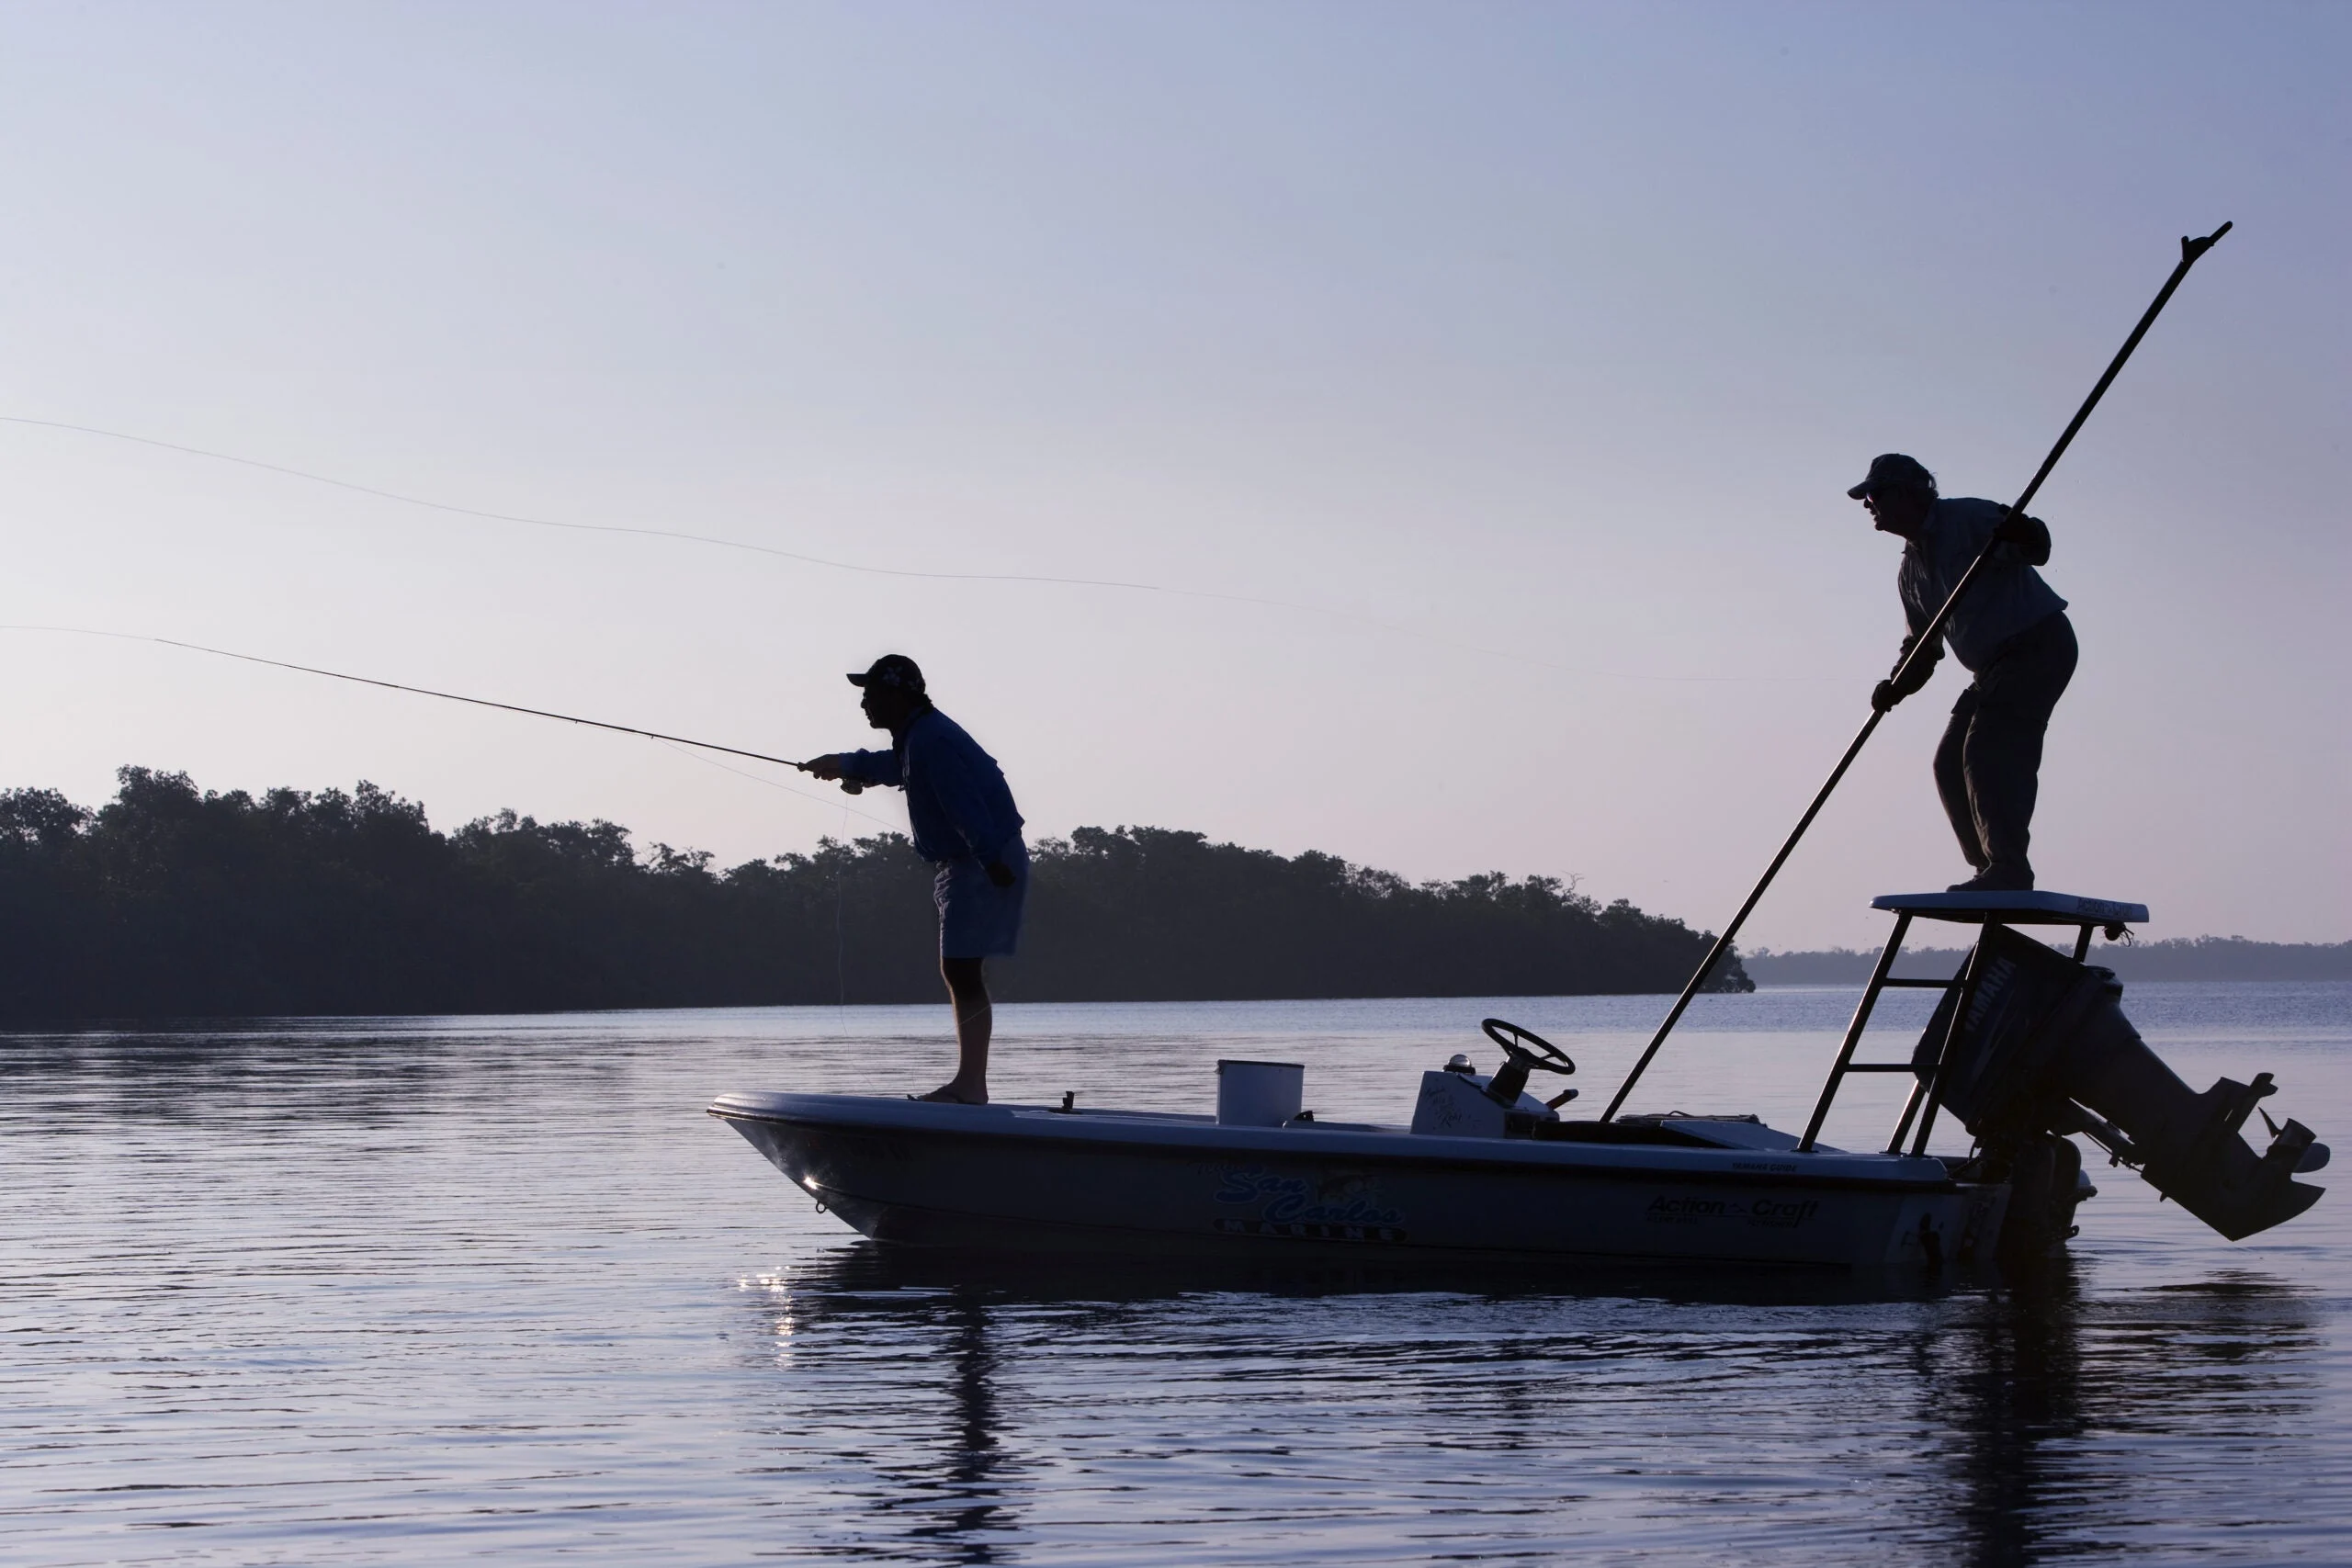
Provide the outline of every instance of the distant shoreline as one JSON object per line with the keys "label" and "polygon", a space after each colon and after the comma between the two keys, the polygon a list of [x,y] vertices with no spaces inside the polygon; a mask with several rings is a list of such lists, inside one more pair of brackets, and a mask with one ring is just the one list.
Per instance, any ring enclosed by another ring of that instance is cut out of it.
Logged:
{"label": "distant shoreline", "polygon": [[[2352,980],[2352,942],[2329,944],[2261,942],[2241,938],[2207,936],[2128,944],[2096,943],[2088,962],[2112,969],[2123,981]],[[1837,949],[1781,953],[1764,948],[1742,955],[1747,975],[1759,987],[1864,983],[1877,956],[1877,950]],[[1906,949],[1897,972],[1916,976],[1955,972],[1965,955],[1963,947]]]}

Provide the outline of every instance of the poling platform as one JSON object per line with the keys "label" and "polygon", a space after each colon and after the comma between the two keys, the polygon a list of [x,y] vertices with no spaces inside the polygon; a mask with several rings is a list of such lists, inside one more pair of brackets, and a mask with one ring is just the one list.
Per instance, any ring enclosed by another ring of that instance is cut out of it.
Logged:
{"label": "poling platform", "polygon": [[2146,923],[2150,916],[2145,905],[2053,892],[2020,892],[1883,894],[1871,900],[1872,908],[1939,920],[2011,925],[2077,925],[2091,929]]}

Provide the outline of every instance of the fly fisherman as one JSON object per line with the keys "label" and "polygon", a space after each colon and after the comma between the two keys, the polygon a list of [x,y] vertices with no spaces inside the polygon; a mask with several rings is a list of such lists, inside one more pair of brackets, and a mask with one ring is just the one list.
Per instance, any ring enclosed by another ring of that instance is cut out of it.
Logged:
{"label": "fly fisherman", "polygon": [[823,755],[802,765],[818,778],[841,781],[851,793],[872,784],[904,788],[914,850],[938,867],[933,892],[940,920],[940,966],[954,1009],[959,1053],[958,1070],[948,1083],[917,1099],[976,1105],[988,1103],[986,1076],[993,1012],[983,973],[984,959],[1015,953],[1029,876],[1022,819],[998,764],[965,730],[932,705],[919,666],[905,655],[888,654],[847,679],[865,692],[861,705],[871,727],[890,732],[892,749]]}
{"label": "fly fisherman", "polygon": [[[1951,886],[1953,892],[2026,891],[2035,883],[2027,852],[2046,725],[2076,665],[2077,643],[2063,601],[2034,570],[2051,557],[2051,536],[2045,524],[1987,500],[1939,497],[1932,473],[1908,456],[1888,453],[1874,459],[1864,480],[1848,492],[1865,505],[1878,528],[1905,540],[1897,581],[1910,632],[1901,647],[1905,656],[1989,540],[2001,547],[1943,627],[1942,639],[1975,678],[1956,701],[1932,764],[1939,793],[1973,877]],[[1880,682],[1872,693],[1872,707],[1883,713],[1927,683],[1942,651],[1931,647],[1899,687],[1892,678]]]}

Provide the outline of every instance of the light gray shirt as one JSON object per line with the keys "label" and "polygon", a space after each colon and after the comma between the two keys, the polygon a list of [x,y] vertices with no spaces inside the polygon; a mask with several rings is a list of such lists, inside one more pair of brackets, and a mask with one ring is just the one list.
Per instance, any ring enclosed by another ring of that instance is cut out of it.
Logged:
{"label": "light gray shirt", "polygon": [[[1943,637],[1961,663],[1973,672],[1982,671],[2005,641],[2066,608],[2066,602],[2052,591],[2030,563],[2049,558],[2048,531],[2036,523],[2037,538],[2025,545],[2005,542],[1943,627]],[[1898,570],[1898,586],[1912,637],[1919,635],[1984,548],[2007,510],[1997,502],[1973,498],[1940,498],[1934,503],[1918,535],[1906,542]]]}

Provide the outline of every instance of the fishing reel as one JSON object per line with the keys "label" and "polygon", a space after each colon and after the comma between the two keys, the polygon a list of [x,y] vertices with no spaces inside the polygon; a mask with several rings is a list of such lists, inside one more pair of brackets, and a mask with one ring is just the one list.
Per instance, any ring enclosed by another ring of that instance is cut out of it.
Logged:
{"label": "fishing reel", "polygon": [[[1481,1029],[1505,1054],[1506,1061],[1487,1085],[1485,1094],[1507,1109],[1516,1107],[1532,1071],[1539,1070],[1566,1076],[1576,1072],[1575,1063],[1566,1053],[1532,1032],[1498,1017],[1482,1020]],[[1570,1088],[1545,1103],[1554,1110],[1577,1097],[1578,1090]]]}

